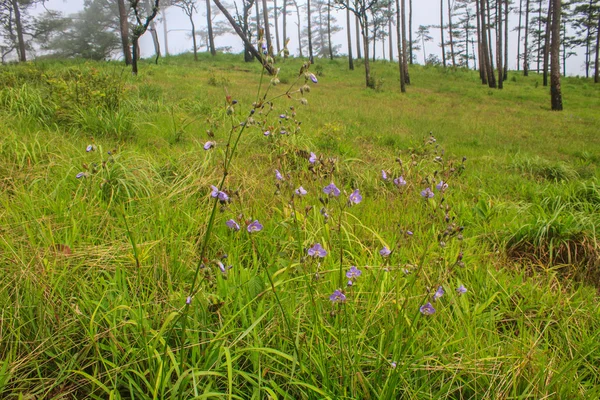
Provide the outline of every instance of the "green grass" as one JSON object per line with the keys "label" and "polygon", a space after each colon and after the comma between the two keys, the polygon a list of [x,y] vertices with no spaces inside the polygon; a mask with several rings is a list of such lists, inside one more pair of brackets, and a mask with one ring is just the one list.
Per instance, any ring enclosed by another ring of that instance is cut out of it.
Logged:
{"label": "green grass", "polygon": [[[196,64],[189,55],[163,59],[159,66],[143,61],[140,76],[133,78],[118,64],[68,61],[5,67],[0,71],[0,126],[0,397],[11,399],[146,399],[228,398],[259,399],[600,398],[600,309],[597,302],[600,283],[599,216],[600,86],[579,78],[563,79],[565,112],[551,112],[548,92],[537,75],[523,77],[512,71],[502,92],[480,85],[477,72],[414,66],[407,94],[400,95],[396,65],[378,61],[372,68],[381,85],[378,91],[363,88],[362,64],[348,72],[344,60],[318,61],[319,83],[307,93],[280,97],[254,114],[240,141],[224,186],[233,201],[218,207],[205,258],[200,258],[213,204],[210,186],[220,183],[229,133],[237,134],[254,102],[261,75],[258,63],[246,64],[237,56],[203,54]],[[294,81],[303,62],[291,59],[279,64],[281,84],[271,89],[269,97],[284,92]],[[444,178],[449,190],[425,202],[418,193]],[[429,317],[418,312],[441,284],[446,291]],[[319,261],[306,256],[306,250],[318,241],[329,253]],[[333,180],[343,193],[339,200],[326,198],[321,189]],[[188,311],[183,310],[199,264],[199,284]],[[343,275],[354,264],[363,274],[349,287]],[[347,196],[358,187],[365,200],[347,208]],[[333,305],[328,297],[337,289],[344,289],[347,302]],[[257,218],[265,228],[250,235],[244,225]],[[233,233],[224,222],[235,218],[243,229]],[[390,181],[402,174],[408,184],[400,190]],[[226,95],[238,101],[231,116],[227,112]],[[303,199],[291,195],[300,184],[309,192]],[[394,251],[388,259],[378,255],[384,245]],[[215,150],[202,150],[207,139],[217,141]],[[321,158],[313,167],[307,160],[311,151]],[[275,168],[283,173],[285,181],[275,181]],[[462,296],[454,291],[460,284],[469,290]],[[381,170],[386,170],[391,179],[383,182]],[[84,151],[93,142],[96,151]]]}

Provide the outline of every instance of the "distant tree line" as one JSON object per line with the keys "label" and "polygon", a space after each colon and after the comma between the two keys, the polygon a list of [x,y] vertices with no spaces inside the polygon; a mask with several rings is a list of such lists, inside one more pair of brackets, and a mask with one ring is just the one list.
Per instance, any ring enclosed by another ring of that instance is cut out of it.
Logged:
{"label": "distant tree line", "polygon": [[[11,59],[27,61],[28,54],[37,49],[59,57],[82,57],[98,60],[110,58],[119,53],[136,74],[140,37],[149,31],[152,36],[157,60],[161,55],[156,20],[163,22],[164,54],[168,54],[168,29],[166,10],[179,7],[189,19],[189,34],[195,59],[200,48],[216,55],[215,37],[235,32],[244,43],[245,61],[285,58],[293,53],[308,57],[313,63],[319,58],[334,58],[343,52],[347,53],[349,69],[354,69],[354,59],[361,59],[365,72],[365,86],[373,87],[375,83],[371,75],[371,64],[378,59],[397,60],[400,74],[400,88],[403,92],[410,83],[409,66],[421,59],[423,63],[449,68],[469,68],[478,69],[482,83],[501,90],[508,77],[509,47],[509,19],[516,23],[517,39],[517,69],[527,76],[532,70],[543,75],[543,85],[551,84],[553,74],[566,74],[565,62],[578,51],[583,51],[585,76],[599,83],[600,0],[439,0],[439,23],[413,27],[413,10],[419,2],[411,0],[232,0],[231,4],[220,0],[84,0],[83,11],[67,16],[50,11],[34,17],[30,11],[43,0],[0,0],[0,55],[3,63]],[[332,36],[342,30],[335,16],[340,9],[344,12],[347,26],[346,43],[333,43]],[[442,58],[427,53],[426,44],[435,41],[433,30],[438,31]],[[296,37],[297,50],[288,48],[291,35]],[[259,42],[266,44],[265,52],[258,46]]]}

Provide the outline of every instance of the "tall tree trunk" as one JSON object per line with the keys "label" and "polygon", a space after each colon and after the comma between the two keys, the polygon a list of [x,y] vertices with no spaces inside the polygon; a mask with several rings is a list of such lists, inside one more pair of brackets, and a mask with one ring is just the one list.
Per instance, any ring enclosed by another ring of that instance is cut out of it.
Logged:
{"label": "tall tree trunk", "polygon": [[350,11],[347,7],[346,10],[347,30],[348,50],[348,54],[349,70],[354,70],[354,65],[352,53],[352,38],[350,26]]}
{"label": "tall tree trunk", "polygon": [[362,15],[361,29],[362,40],[364,55],[364,61],[365,73],[366,87],[374,87],[373,82],[371,82],[371,74],[369,56],[369,48],[368,25],[368,18],[365,14],[363,17]]}
{"label": "tall tree trunk", "polygon": [[552,12],[553,0],[549,0],[547,17],[546,21],[543,54],[543,86],[548,86],[548,74],[550,46],[550,41],[551,27],[552,23],[551,20],[552,16]]}
{"label": "tall tree trunk", "polygon": [[119,27],[124,59],[126,65],[132,65],[132,58],[131,49],[129,45],[129,25],[127,13],[125,6],[124,0],[118,0],[119,18]]}
{"label": "tall tree trunk", "polygon": [[139,46],[139,39],[135,34],[132,39],[132,70],[132,75],[137,76],[138,72]]}
{"label": "tall tree trunk", "polygon": [[491,13],[491,9],[489,0],[486,0],[487,14],[487,23],[488,45],[490,65],[490,69],[493,83],[496,88],[495,82],[494,65],[493,45],[492,38],[491,30],[492,32]]}
{"label": "tall tree trunk", "polygon": [[390,62],[393,62],[393,55],[392,24],[393,17],[392,10],[392,3],[390,0],[388,7],[388,34],[389,54],[389,58]]}
{"label": "tall tree trunk", "polygon": [[157,31],[156,30],[156,25],[153,20],[151,24],[151,29],[149,29],[151,34],[155,51],[156,58],[155,60],[155,64],[158,64],[158,59],[159,59],[161,55],[160,44]]}
{"label": "tall tree trunk", "polygon": [[529,67],[529,51],[528,47],[529,29],[529,18],[530,4],[530,0],[526,0],[525,21],[524,43],[523,56],[523,75],[528,77]]}
{"label": "tall tree trunk", "polygon": [[[376,59],[376,43],[377,31],[377,27],[374,23],[373,28],[373,51],[372,62],[375,63]],[[375,22],[374,20],[373,22]]]}
{"label": "tall tree trunk", "polygon": [[259,1],[257,0],[255,0],[256,12],[256,21],[257,31],[256,33],[257,37],[257,41],[260,40],[261,30],[262,29],[260,13]]}
{"label": "tall tree trunk", "polygon": [[585,54],[585,62],[586,78],[589,78],[589,74],[591,62],[591,35],[592,17],[593,11],[592,11],[594,0],[590,0],[587,13],[588,13],[588,17],[586,25],[587,25],[586,33],[585,46],[586,49]]}
{"label": "tall tree trunk", "polygon": [[469,25],[470,15],[467,9],[467,22],[465,25],[465,47],[466,59],[467,69],[470,69],[469,60],[470,60],[469,53]]}
{"label": "tall tree trunk", "polygon": [[[168,28],[167,23],[166,8],[162,10],[162,14],[163,20],[162,19],[163,25],[164,46],[165,56],[167,57],[169,56],[168,43]],[[120,3],[123,0],[119,0]]]}
{"label": "tall tree trunk", "polygon": [[265,62],[263,57],[251,43],[235,20],[228,11],[221,3],[220,0],[213,0],[215,4],[227,19],[238,35],[249,49],[254,56],[261,62],[266,70],[272,75],[274,75],[276,71],[271,65]]}
{"label": "tall tree trunk", "polygon": [[329,55],[331,60],[333,60],[333,50],[331,36],[331,0],[328,0],[327,7],[327,27],[328,45],[328,49]]}
{"label": "tall tree trunk", "polygon": [[454,49],[453,31],[452,16],[452,5],[451,0],[448,0],[448,14],[449,32],[450,48],[452,63],[453,66],[456,66],[455,54]]}
{"label": "tall tree trunk", "polygon": [[401,17],[402,39],[402,61],[404,73],[404,79],[406,84],[410,84],[410,77],[408,69],[407,58],[408,56],[407,51],[406,28],[406,13],[405,0],[401,0]]}
{"label": "tall tree trunk", "polygon": [[521,45],[521,40],[522,20],[522,14],[523,0],[520,0],[519,11],[518,33],[517,46],[517,71],[520,71],[520,67],[521,63],[520,61],[521,51],[520,53]]}
{"label": "tall tree trunk", "polygon": [[288,41],[287,34],[287,1],[289,0],[283,0],[283,27],[282,25],[283,30],[282,32],[283,36],[284,56],[284,58],[287,58],[288,56],[289,51],[285,51],[287,48]]}
{"label": "tall tree trunk", "polygon": [[[189,17],[192,28],[193,49],[194,56],[194,60],[198,62],[197,50],[198,48],[196,38],[195,24],[193,20],[192,13],[190,13]],[[209,41],[209,43],[209,48],[211,45]],[[212,47],[211,49],[211,55],[212,53]]]}
{"label": "tall tree trunk", "polygon": [[361,51],[361,30],[358,17],[355,16],[356,35],[357,53],[357,59],[362,59]]}
{"label": "tall tree trunk", "polygon": [[402,43],[403,39],[401,33],[401,15],[400,17],[401,10],[399,0],[396,0],[396,25],[397,43],[399,58],[398,62],[400,74],[400,88],[402,93],[406,93],[406,80],[404,74],[405,73],[403,55]]}
{"label": "tall tree trunk", "polygon": [[503,27],[502,14],[503,16],[502,7],[503,0],[496,0],[496,23],[497,27],[496,36],[496,54],[498,77],[498,89],[503,89],[503,64],[502,62],[503,46],[502,42],[503,38],[502,29]]}
{"label": "tall tree trunk", "polygon": [[560,32],[561,4],[561,0],[553,0],[552,23],[552,33],[551,56],[551,106],[553,111],[560,111],[563,109],[560,79],[560,59],[559,61],[560,53]]}
{"label": "tall tree trunk", "polygon": [[482,30],[481,34],[482,40],[482,56],[484,60],[485,67],[487,78],[488,87],[495,88],[496,86],[495,78],[489,48],[490,47],[488,34],[489,30],[488,21],[486,21],[486,6],[487,0],[481,0],[480,6],[481,20],[481,26]]}
{"label": "tall tree trunk", "polygon": [[303,58],[302,46],[301,39],[301,17],[300,10],[298,5],[297,0],[292,0],[293,3],[296,9],[297,21],[296,25],[297,25],[298,44],[299,52],[299,58]]}
{"label": "tall tree trunk", "polygon": [[267,45],[268,53],[268,54],[272,56],[272,52],[273,50],[270,31],[270,27],[268,9],[267,5],[266,0],[262,0],[262,7],[264,23],[264,33]]}
{"label": "tall tree trunk", "polygon": [[504,64],[503,79],[505,82],[508,78],[508,36],[509,38],[508,31],[509,8],[509,0],[505,0],[505,4],[504,23],[505,23],[504,28]]}
{"label": "tall tree trunk", "polygon": [[444,21],[443,17],[444,13],[443,6],[443,0],[440,0],[440,29],[441,39],[442,57],[444,69],[446,66],[446,54],[445,50],[444,33]]}
{"label": "tall tree trunk", "polygon": [[600,65],[600,32],[600,12],[599,14],[597,32],[596,44],[595,49],[595,65],[594,82],[596,83],[600,83],[600,71],[599,73]]}
{"label": "tall tree trunk", "polygon": [[311,63],[314,63],[313,49],[312,44],[312,39],[311,18],[311,5],[310,0],[307,0],[307,4],[308,24],[308,35],[309,59]]}
{"label": "tall tree trunk", "polygon": [[277,54],[280,54],[281,50],[280,43],[279,31],[278,24],[278,15],[277,0],[273,0],[274,6],[274,22],[275,34],[276,46]]}
{"label": "tall tree trunk", "polygon": [[[212,56],[216,56],[216,50],[214,42],[214,37],[212,23],[211,7],[210,0],[206,0],[207,16],[207,23],[208,37],[210,52]],[[195,55],[195,59],[197,60],[197,58]]]}
{"label": "tall tree trunk", "polygon": [[542,8],[542,0],[538,0],[538,33],[540,36],[540,42],[538,43],[537,52],[537,64],[536,71],[539,75],[541,69],[540,65],[541,61],[541,38]]}
{"label": "tall tree trunk", "polygon": [[409,50],[409,64],[412,65],[413,63],[413,31],[412,27],[413,15],[413,11],[412,0],[409,0],[409,41],[410,45]]}
{"label": "tall tree trunk", "polygon": [[476,8],[476,29],[478,48],[478,55],[479,71],[480,77],[482,84],[486,85],[488,84],[487,79],[487,72],[484,64],[483,49],[482,32],[483,30],[481,22],[482,15],[480,9],[480,0],[475,0]]}

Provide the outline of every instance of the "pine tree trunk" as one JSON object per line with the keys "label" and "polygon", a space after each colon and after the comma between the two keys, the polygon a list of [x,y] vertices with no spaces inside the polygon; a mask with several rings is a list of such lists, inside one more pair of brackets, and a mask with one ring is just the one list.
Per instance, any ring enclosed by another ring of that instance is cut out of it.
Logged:
{"label": "pine tree trunk", "polygon": [[278,15],[277,0],[273,0],[274,4],[274,22],[275,34],[276,44],[277,54],[280,54],[281,51],[279,34],[278,21]]}
{"label": "pine tree trunk", "polygon": [[551,24],[553,0],[549,0],[548,8],[548,12],[546,21],[543,54],[543,86],[548,86],[548,72],[549,62],[550,44]]}
{"label": "pine tree trunk", "polygon": [[347,30],[348,50],[348,54],[349,70],[354,70],[354,65],[352,51],[352,37],[350,27],[350,20],[351,22],[350,15],[350,11],[347,7],[346,10]]}
{"label": "pine tree trunk", "polygon": [[356,35],[357,51],[357,59],[362,59],[361,51],[361,31],[358,17],[355,16]]}
{"label": "pine tree trunk", "polygon": [[133,76],[137,76],[138,72],[139,47],[138,38],[135,34],[132,39],[132,74]]}
{"label": "pine tree trunk", "polygon": [[496,23],[497,27],[496,36],[496,58],[497,62],[498,82],[498,89],[503,89],[503,61],[502,63],[503,46],[502,42],[503,38],[502,30],[503,26],[502,15],[503,15],[502,8],[502,0],[497,0],[496,5]]}
{"label": "pine tree trunk", "polygon": [[451,0],[448,0],[448,14],[449,32],[450,48],[452,63],[453,66],[456,66],[455,54],[454,49],[453,31],[452,18],[452,11],[451,6],[452,8]]}
{"label": "pine tree trunk", "polygon": [[393,62],[393,55],[392,24],[392,3],[390,0],[388,7],[388,34],[389,54],[389,58],[390,62]]}
{"label": "pine tree trunk", "polygon": [[529,51],[528,47],[529,29],[529,18],[530,4],[530,0],[526,0],[525,23],[524,41],[523,58],[523,75],[528,77],[529,67]]}
{"label": "pine tree trunk", "polygon": [[151,22],[151,27],[150,31],[152,38],[155,51],[156,58],[155,60],[155,64],[158,64],[158,59],[159,59],[161,55],[160,44],[158,36],[156,29],[156,25],[154,21]]}
{"label": "pine tree trunk", "polygon": [[[268,9],[267,5],[266,0],[262,0],[262,6],[264,25],[264,33],[267,45],[268,53],[268,54],[272,56],[273,49],[272,44],[270,31],[270,27]],[[207,0],[207,2],[209,1],[211,0]]]}
{"label": "pine tree trunk", "polygon": [[486,85],[488,84],[487,79],[487,74],[484,63],[483,51],[482,34],[481,36],[482,30],[481,19],[480,4],[480,0],[475,0],[476,8],[476,29],[478,48],[478,56],[479,71],[480,77],[482,84]]}
{"label": "pine tree trunk", "polygon": [[328,46],[328,50],[330,59],[333,60],[334,57],[331,36],[331,0],[328,0],[327,9],[327,26]]}
{"label": "pine tree trunk", "polygon": [[118,0],[119,18],[119,24],[120,34],[123,51],[124,60],[126,65],[132,65],[132,58],[131,49],[129,45],[129,25],[127,15],[127,11],[125,7],[124,0]]}
{"label": "pine tree trunk", "polygon": [[[538,0],[538,32],[541,36],[542,7],[542,0]],[[536,71],[539,75],[541,69],[540,65],[541,61],[541,53],[540,55],[541,49],[541,37],[540,38],[540,42],[537,49],[537,64]]]}
{"label": "pine tree trunk", "polygon": [[443,17],[444,13],[443,6],[443,0],[440,0],[440,25],[441,43],[442,53],[443,67],[446,68],[446,54],[445,50],[444,33],[444,21]]}
{"label": "pine tree trunk", "polygon": [[406,28],[406,13],[405,0],[401,0],[401,16],[402,38],[402,61],[404,73],[404,79],[406,84],[410,84],[410,77],[408,69],[407,57],[408,57],[407,51]]}
{"label": "pine tree trunk", "polygon": [[311,5],[310,0],[307,0],[307,4],[308,24],[308,35],[309,59],[311,63],[314,63],[313,49],[312,44],[312,38],[311,17]]}
{"label": "pine tree trunk", "polygon": [[405,73],[404,65],[402,44],[403,40],[401,33],[401,18],[400,14],[401,12],[401,8],[398,0],[396,0],[396,27],[397,45],[399,57],[398,63],[400,75],[400,85],[401,93],[406,93],[406,80],[404,75]]}
{"label": "pine tree trunk", "polygon": [[491,31],[492,31],[491,18],[491,9],[489,0],[486,0],[487,14],[487,23],[488,45],[490,65],[490,69],[493,83],[496,88],[495,82],[494,65],[494,60],[492,36]]}
{"label": "pine tree trunk", "polygon": [[552,23],[552,33],[551,56],[551,106],[553,111],[560,111],[563,109],[560,79],[560,39],[560,30],[561,4],[561,0],[553,0]]}
{"label": "pine tree trunk", "polygon": [[509,0],[505,0],[504,6],[505,4],[504,24],[505,22],[504,29],[504,62],[503,79],[505,82],[508,78],[508,36],[509,38],[508,31],[509,8]]}
{"label": "pine tree trunk", "polygon": [[191,23],[192,29],[193,48],[194,58],[195,61],[198,61],[197,50],[198,46],[197,45],[196,37],[195,26],[192,15],[191,13],[189,17]]}
{"label": "pine tree trunk", "polygon": [[[167,22],[166,9],[163,9],[162,14],[163,29],[164,43],[165,56],[167,57],[169,56],[168,43],[168,29]],[[123,0],[118,0],[121,1]]]}
{"label": "pine tree trunk", "polygon": [[413,13],[412,0],[409,0],[409,41],[410,45],[409,50],[409,64],[412,65],[413,63],[413,28],[412,30]]}
{"label": "pine tree trunk", "polygon": [[282,25],[283,31],[282,29],[283,38],[284,58],[288,58],[289,51],[285,51],[287,48],[288,41],[287,34],[287,0],[283,0],[283,21]]}
{"label": "pine tree trunk", "polygon": [[521,65],[520,61],[521,51],[520,53],[521,45],[521,40],[522,20],[522,14],[523,0],[520,0],[519,13],[518,31],[517,48],[517,71],[520,71],[520,65]]}
{"label": "pine tree trunk", "polygon": [[486,73],[488,86],[491,88],[495,88],[496,86],[495,78],[490,55],[489,47],[490,47],[488,34],[489,32],[489,25],[486,20],[486,4],[487,0],[481,0],[480,6],[481,20],[481,26],[482,30],[481,34],[482,40],[482,56],[484,60],[483,62],[485,66]]}
{"label": "pine tree trunk", "polygon": [[592,19],[591,19],[593,11],[592,11],[594,0],[589,1],[588,11],[587,28],[586,37],[585,44],[586,42],[585,62],[586,78],[589,78],[589,74],[591,63],[591,33]]}
{"label": "pine tree trunk", "polygon": [[597,30],[597,34],[595,50],[595,65],[594,82],[596,83],[600,83],[600,71],[599,73],[600,65],[600,54],[599,56],[600,50],[600,14],[599,12],[599,17]]}

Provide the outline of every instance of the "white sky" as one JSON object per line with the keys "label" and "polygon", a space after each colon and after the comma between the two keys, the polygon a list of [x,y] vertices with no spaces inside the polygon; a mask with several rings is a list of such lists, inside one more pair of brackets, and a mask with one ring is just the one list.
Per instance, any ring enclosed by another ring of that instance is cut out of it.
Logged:
{"label": "white sky", "polygon": [[[168,30],[168,47],[170,55],[192,50],[192,42],[189,33],[191,28],[188,17],[178,7],[169,7],[166,11]],[[417,28],[421,25],[439,25],[440,17],[440,0],[413,0],[413,41]],[[83,9],[83,0],[46,0],[46,9],[62,11],[67,14]],[[298,46],[295,7],[287,5],[289,9],[294,12],[288,15],[288,36],[291,40],[288,48],[292,54],[298,54]],[[332,37],[334,44],[342,44],[340,53],[347,53],[346,34],[346,20],[345,11],[336,11],[334,15],[343,29]],[[578,56],[573,56],[567,60],[567,74],[572,75],[583,75],[583,49],[579,49]],[[243,49],[241,40],[235,35],[227,35],[216,39],[216,46],[231,46],[234,52],[239,52]],[[440,37],[439,29],[431,28],[430,33],[434,38],[433,42],[426,43],[427,54],[435,54],[441,58]],[[509,69],[516,69],[516,52],[517,32],[510,31],[509,36]],[[194,19],[197,30],[206,26],[205,7],[205,0],[198,0],[197,8],[199,12]],[[153,55],[154,51],[150,34],[146,33],[141,39],[142,57],[147,57]],[[161,13],[157,25],[158,32],[161,43],[161,49],[164,53],[164,37]],[[509,18],[509,31],[518,24],[518,14],[512,14]],[[377,43],[377,56],[382,57],[382,43]],[[423,54],[421,50],[417,54],[417,60],[422,63]],[[351,26],[353,41],[355,37],[354,22],[352,19]],[[279,15],[280,36],[282,34],[282,19]],[[447,11],[445,7],[444,21],[447,25]],[[270,28],[274,43],[274,29]],[[535,63],[531,62],[530,68],[535,69]],[[444,39],[448,40],[448,34],[446,30]],[[281,6],[283,1],[279,0],[277,5]],[[233,15],[234,11],[230,6],[229,10]],[[213,4],[212,11],[218,10]],[[37,12],[44,11],[39,6]],[[302,25],[307,24],[303,17]],[[396,48],[394,39],[394,53],[396,53]],[[355,43],[353,53],[356,57]],[[302,4],[306,0],[297,0]],[[386,43],[386,58],[388,47]],[[225,18],[219,15],[218,19]]]}

